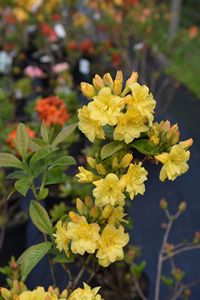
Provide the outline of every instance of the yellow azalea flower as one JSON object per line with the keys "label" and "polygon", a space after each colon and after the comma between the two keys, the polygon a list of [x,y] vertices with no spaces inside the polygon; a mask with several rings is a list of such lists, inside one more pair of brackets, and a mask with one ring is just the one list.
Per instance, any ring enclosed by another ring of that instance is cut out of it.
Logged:
{"label": "yellow azalea flower", "polygon": [[124,229],[122,225],[118,228],[111,224],[108,224],[104,229],[98,242],[99,244],[98,253],[97,251],[96,257],[98,258],[99,264],[105,267],[109,266],[112,263],[119,260],[122,260],[124,257],[123,247],[128,243],[129,239],[129,235],[126,233],[124,233]]}
{"label": "yellow azalea flower", "polygon": [[97,96],[93,97],[94,101],[93,101],[88,104],[88,108],[91,113],[90,116],[92,119],[98,121],[103,126],[108,125],[106,124],[113,126],[117,124],[117,121],[120,114],[121,109],[124,107],[124,103],[122,99],[118,96],[114,95],[111,93],[111,89],[108,87],[103,87],[99,92]]}
{"label": "yellow azalea flower", "polygon": [[91,114],[87,107],[88,106],[82,106],[84,107],[78,110],[79,125],[78,123],[79,128],[87,137],[93,143],[96,137],[100,139],[105,139],[105,134],[100,122],[94,119],[91,119]]}
{"label": "yellow azalea flower", "polygon": [[117,206],[119,207],[114,207],[108,219],[108,223],[111,224],[116,225],[120,225],[122,222],[127,223],[129,223],[123,218],[127,215],[124,212],[124,208],[121,206]]}
{"label": "yellow azalea flower", "polygon": [[127,101],[129,105],[133,106],[138,109],[142,116],[147,117],[148,120],[151,126],[154,117],[153,115],[156,102],[153,98],[152,94],[149,94],[149,90],[147,86],[138,84],[137,81],[130,86],[132,92],[132,96],[127,96]]}
{"label": "yellow azalea flower", "polygon": [[145,132],[148,130],[148,126],[145,125],[146,119],[146,118],[142,116],[140,112],[137,109],[133,108],[129,108],[126,113],[121,114],[118,120],[118,122],[113,134],[114,140],[124,141],[128,144],[132,142],[134,139],[140,137],[141,132]]}
{"label": "yellow azalea flower", "polygon": [[165,152],[159,155],[158,155],[154,157],[164,165],[161,169],[160,174],[160,180],[162,181],[166,181],[164,180],[168,179],[173,181],[179,176],[187,172],[189,168],[187,161],[189,160],[190,156],[190,152],[185,150],[183,146],[181,144],[177,145],[174,145],[171,149],[169,153]]}
{"label": "yellow azalea flower", "polygon": [[124,189],[118,176],[113,173],[109,173],[104,179],[101,179],[93,182],[93,184],[97,187],[93,190],[93,194],[95,198],[95,204],[100,207],[101,207],[107,204],[115,205],[119,204],[120,205],[124,205],[125,203],[124,198],[125,200],[125,196],[123,193],[123,189]]}
{"label": "yellow azalea flower", "polygon": [[122,184],[126,187],[126,190],[129,194],[131,199],[132,199],[138,194],[139,194],[143,195],[145,191],[145,187],[144,182],[145,181],[147,180],[147,176],[148,172],[146,171],[144,167],[142,167],[142,163],[141,162],[138,164],[130,164],[127,174],[123,175],[121,179]]}
{"label": "yellow azalea flower", "polygon": [[94,174],[90,171],[86,170],[85,168],[81,166],[82,167],[78,167],[78,168],[80,172],[81,173],[76,174],[76,178],[77,177],[79,182],[86,183],[94,182],[92,181],[95,179]]}
{"label": "yellow azalea flower", "polygon": [[13,9],[13,15],[15,16],[18,21],[22,22],[27,21],[29,16],[28,15],[24,9],[19,7],[17,7]]}
{"label": "yellow azalea flower", "polygon": [[71,293],[68,299],[69,300],[103,300],[103,299],[98,292],[100,288],[101,287],[98,287],[91,289],[91,287],[84,283],[84,289],[78,288]]}
{"label": "yellow azalea flower", "polygon": [[42,287],[38,287],[36,290],[32,291],[26,291],[19,295],[16,299],[21,300],[48,300],[58,300],[58,297],[55,295],[50,294],[49,292],[45,292],[44,288]]}
{"label": "yellow azalea flower", "polygon": [[62,221],[58,221],[56,225],[56,232],[53,236],[55,237],[55,241],[60,252],[63,251],[65,252],[68,257],[69,255],[69,239],[67,237],[67,225],[66,223],[62,223]]}
{"label": "yellow azalea flower", "polygon": [[97,242],[99,239],[99,232],[100,228],[98,224],[94,223],[88,224],[86,218],[84,217],[80,217],[78,221],[79,222],[69,222],[67,228],[67,236],[71,241],[71,248],[72,252],[76,254],[77,253],[83,256],[85,252],[90,253],[94,253],[97,248]]}

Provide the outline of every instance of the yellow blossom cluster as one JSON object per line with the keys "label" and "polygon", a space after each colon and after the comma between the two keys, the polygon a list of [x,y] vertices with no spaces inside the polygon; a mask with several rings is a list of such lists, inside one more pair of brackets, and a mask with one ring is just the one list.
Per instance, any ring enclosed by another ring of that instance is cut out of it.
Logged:
{"label": "yellow blossom cluster", "polygon": [[93,85],[83,82],[81,85],[81,89],[83,94],[90,99],[90,102],[78,111],[79,123],[79,128],[88,138],[92,142],[94,142],[95,138],[102,139],[106,139],[105,127],[113,128],[113,139],[117,141],[124,141],[127,145],[135,139],[140,137],[142,133],[147,132],[152,124],[155,105],[155,101],[147,86],[137,83],[137,73],[133,72],[131,77],[127,80],[123,90],[123,75],[121,71],[118,71],[114,80],[109,73],[105,74],[102,79],[98,74],[93,78]]}
{"label": "yellow blossom cluster", "polygon": [[[49,287],[48,291],[46,292],[43,287],[37,287],[35,290],[31,291],[27,290],[26,286],[23,283],[14,281],[14,286],[16,287],[11,289],[13,290],[9,290],[5,288],[1,288],[0,293],[4,300],[14,300],[12,299],[19,300],[78,300],[82,299],[89,300],[103,300],[99,293],[98,292],[100,288],[98,287],[92,289],[90,286],[84,283],[84,288],[78,288],[71,293],[69,294],[66,288],[60,295],[58,288]],[[23,284],[23,290],[18,290],[17,291],[16,286],[22,286]]]}
{"label": "yellow blossom cluster", "polygon": [[96,200],[96,205],[101,207],[107,204],[116,205],[125,205],[125,193],[127,193],[132,200],[137,194],[144,194],[145,189],[144,182],[147,178],[147,172],[143,167],[141,162],[129,162],[126,167],[129,167],[126,173],[120,170],[122,161],[127,159],[126,154],[130,157],[134,148],[149,159],[154,160],[163,164],[160,174],[160,180],[163,181],[167,179],[174,180],[179,176],[185,173],[189,168],[188,162],[190,155],[189,148],[193,143],[192,139],[180,143],[180,133],[177,124],[171,126],[169,121],[154,122],[154,111],[156,103],[147,86],[137,83],[138,74],[134,71],[129,79],[123,85],[123,75],[121,71],[118,71],[114,80],[108,72],[102,77],[96,74],[93,80],[93,84],[82,82],[81,87],[82,93],[89,99],[89,103],[81,108],[78,113],[79,121],[79,128],[91,142],[95,143],[96,139],[108,141],[115,143],[121,143],[121,145],[116,151],[120,151],[124,154],[124,158],[121,157],[121,162],[116,160],[116,156],[112,155],[115,151],[111,154],[113,158],[112,165],[106,170],[105,166],[101,161],[91,164],[92,160],[88,161],[89,166],[97,171],[89,171],[83,167],[79,167],[79,173],[77,176],[80,182],[92,183],[95,187],[93,190],[93,194]]}
{"label": "yellow blossom cluster", "polygon": [[[103,211],[94,206],[86,207],[79,198],[77,200],[77,210],[81,213],[79,214],[72,212],[69,213],[70,222],[66,222],[58,221],[56,226],[55,241],[60,252],[64,251],[67,256],[70,256],[70,253],[82,255],[86,253],[91,254],[95,254],[98,259],[99,264],[105,267],[114,262],[123,259],[124,255],[123,248],[129,241],[129,237],[127,233],[124,233],[124,228],[119,224],[122,222],[126,222],[123,218],[125,215],[123,209],[119,206],[115,208],[106,206]],[[87,205],[87,198],[86,203]]]}

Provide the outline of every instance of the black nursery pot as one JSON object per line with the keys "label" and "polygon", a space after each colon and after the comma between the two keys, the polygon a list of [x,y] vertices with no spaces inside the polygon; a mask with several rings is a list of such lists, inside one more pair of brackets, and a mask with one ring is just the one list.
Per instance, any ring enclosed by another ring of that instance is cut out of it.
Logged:
{"label": "black nursery pot", "polygon": [[10,260],[11,256],[15,256],[17,258],[22,254],[26,247],[26,230],[27,220],[20,220],[20,222],[13,224],[5,229],[5,234],[2,248],[0,252],[0,266],[5,266],[8,262]]}

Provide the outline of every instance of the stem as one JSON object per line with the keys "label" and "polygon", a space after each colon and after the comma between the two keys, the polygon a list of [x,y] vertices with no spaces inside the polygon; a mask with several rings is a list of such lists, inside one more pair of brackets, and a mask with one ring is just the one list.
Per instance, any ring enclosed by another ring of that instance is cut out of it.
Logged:
{"label": "stem", "polygon": [[156,280],[155,295],[155,299],[153,300],[159,300],[160,290],[160,285],[162,270],[163,260],[163,256],[164,248],[167,242],[169,235],[174,219],[172,218],[170,218],[168,223],[167,226],[163,239],[161,248],[158,259],[157,273]]}
{"label": "stem", "polygon": [[89,255],[86,260],[83,264],[82,267],[76,277],[73,283],[73,289],[75,289],[78,284],[78,283],[82,276],[84,272],[86,267],[90,261],[92,257],[93,256]]}
{"label": "stem", "polygon": [[[56,279],[54,270],[53,261],[49,253],[47,255],[48,257],[50,269],[52,280],[54,286],[56,287]],[[47,237],[46,234],[43,234],[43,235],[45,242],[47,241]]]}
{"label": "stem", "polygon": [[182,285],[178,291],[169,299],[172,300],[176,300],[180,295],[181,297],[181,295],[185,289],[188,289],[196,285],[200,284],[200,279],[199,279],[195,281],[185,285]]}
{"label": "stem", "polygon": [[147,300],[147,299],[143,293],[143,292],[138,281],[136,277],[134,276],[135,287],[139,295],[142,300]]}
{"label": "stem", "polygon": [[200,249],[200,243],[199,245],[195,245],[191,244],[193,245],[189,245],[178,249],[172,252],[174,253],[170,254],[170,256],[166,255],[167,256],[163,256],[163,261],[164,261],[170,258],[171,257],[173,257],[183,252],[189,251],[192,250]]}

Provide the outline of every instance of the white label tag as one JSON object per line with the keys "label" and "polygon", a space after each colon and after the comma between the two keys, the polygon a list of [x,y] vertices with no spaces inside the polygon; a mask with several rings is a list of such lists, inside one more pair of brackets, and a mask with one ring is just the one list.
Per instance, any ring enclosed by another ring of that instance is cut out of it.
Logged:
{"label": "white label tag", "polygon": [[80,73],[82,73],[88,75],[90,72],[90,63],[88,59],[82,58],[81,58],[79,62],[79,69]]}

